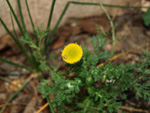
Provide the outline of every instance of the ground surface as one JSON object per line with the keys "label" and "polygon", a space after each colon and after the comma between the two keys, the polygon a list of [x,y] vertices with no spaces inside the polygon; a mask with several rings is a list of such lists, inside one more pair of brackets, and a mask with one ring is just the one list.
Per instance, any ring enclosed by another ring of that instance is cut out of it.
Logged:
{"label": "ground surface", "polygon": [[[143,48],[150,48],[149,43],[150,45],[150,28],[146,28],[143,23],[142,18],[142,13],[137,10],[131,10],[123,15],[115,18],[114,22],[118,23],[116,30],[116,38],[120,39],[121,35],[125,37],[116,43],[115,54],[118,54],[131,49],[136,48],[137,49],[124,56],[116,60],[113,62],[118,64],[122,62],[125,63],[130,62],[133,64],[137,63],[140,60]],[[94,35],[98,34],[96,26],[101,26],[106,31],[110,31],[110,26],[109,22],[104,14],[102,15],[93,17],[89,17],[81,19],[69,19],[65,25],[58,29],[50,45],[49,53],[54,52],[55,60],[48,62],[53,64],[63,71],[64,69],[65,62],[62,61],[61,55],[61,51],[66,44],[73,42],[77,42],[78,44],[87,46],[90,49],[92,49],[91,42],[90,44],[89,38]],[[4,113],[32,113],[38,110],[41,106],[45,104],[46,102],[42,97],[40,93],[37,89],[38,84],[39,86],[39,81],[37,77],[34,77],[18,96],[8,105]],[[35,74],[30,72],[10,65],[0,61],[0,77],[4,77],[0,79],[0,109],[2,108],[8,99],[18,88],[9,83],[17,84],[19,88],[25,80],[30,76]],[[27,61],[8,34],[7,34],[0,38],[0,56],[7,59],[20,64],[24,64],[28,65]],[[145,112],[150,113],[150,103],[142,100],[137,100],[131,97],[131,100],[126,100],[125,105],[117,112],[119,113],[123,112],[121,111],[126,109],[126,113],[143,113]],[[111,37],[105,37],[110,40],[108,44],[103,49],[111,50],[112,45],[111,42]],[[46,108],[42,113],[48,113],[48,108]]]}

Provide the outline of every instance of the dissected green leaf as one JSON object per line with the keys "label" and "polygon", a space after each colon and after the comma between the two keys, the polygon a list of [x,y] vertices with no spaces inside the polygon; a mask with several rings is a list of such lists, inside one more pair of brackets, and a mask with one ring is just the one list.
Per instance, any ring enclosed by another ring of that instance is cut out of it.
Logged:
{"label": "dissected green leaf", "polygon": [[144,23],[147,27],[148,26],[150,25],[150,8],[149,8],[146,13],[144,13],[142,17],[144,21]]}

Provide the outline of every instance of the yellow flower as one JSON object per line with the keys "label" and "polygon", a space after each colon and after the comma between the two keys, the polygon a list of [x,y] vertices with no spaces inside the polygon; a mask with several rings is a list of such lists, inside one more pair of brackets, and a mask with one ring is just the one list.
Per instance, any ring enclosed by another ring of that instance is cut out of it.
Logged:
{"label": "yellow flower", "polygon": [[77,62],[81,59],[83,54],[83,50],[82,50],[81,46],[77,45],[79,44],[73,43],[71,43],[67,45],[62,52],[62,57],[65,62],[72,64]]}

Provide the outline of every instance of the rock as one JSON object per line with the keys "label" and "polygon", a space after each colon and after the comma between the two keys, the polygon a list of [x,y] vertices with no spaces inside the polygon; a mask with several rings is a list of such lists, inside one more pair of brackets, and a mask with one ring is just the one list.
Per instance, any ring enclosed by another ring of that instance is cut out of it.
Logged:
{"label": "rock", "polygon": [[[44,25],[46,28],[49,15],[49,13],[52,1],[46,0],[42,0],[37,2],[37,0],[27,0],[29,5],[30,10],[35,26],[39,26]],[[92,16],[97,15],[99,15],[103,13],[103,10],[99,7],[101,6],[83,6],[79,5],[71,4],[68,9],[66,13],[61,22],[61,25],[65,23],[68,19],[68,18],[73,17],[79,18]],[[99,3],[100,1],[98,0],[56,0],[56,4],[54,8],[54,11],[52,20],[51,25],[52,25],[51,28],[53,28],[60,16],[67,2],[70,1],[86,2]],[[0,16],[10,30],[11,32],[12,30],[12,25],[10,15],[10,10],[6,2],[6,0],[2,0],[0,4]],[[141,0],[123,0],[125,1],[119,0],[101,0],[101,4],[102,3],[106,4],[119,5],[140,5]],[[32,27],[30,23],[31,23],[29,18],[25,3],[25,0],[21,0],[22,11],[27,29],[30,32],[32,32]],[[106,8],[111,15],[120,15],[122,14],[127,11],[125,9],[111,8]],[[18,9],[17,0],[11,0],[10,2],[16,14],[20,21],[20,17]],[[0,22],[0,37],[6,33],[5,29],[3,27]],[[14,22],[15,24],[15,28],[18,32],[19,31],[18,27],[16,24],[16,22]]]}

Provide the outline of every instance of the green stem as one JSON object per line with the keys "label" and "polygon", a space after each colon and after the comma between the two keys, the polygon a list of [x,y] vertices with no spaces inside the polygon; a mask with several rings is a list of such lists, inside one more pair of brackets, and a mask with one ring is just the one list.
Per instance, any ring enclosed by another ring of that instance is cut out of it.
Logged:
{"label": "green stem", "polygon": [[[56,0],[53,0],[50,11],[48,22],[47,27],[47,31],[49,31],[49,26],[50,28],[52,17],[54,8]],[[46,44],[48,36],[46,36],[44,44],[45,43]]]}
{"label": "green stem", "polygon": [[[48,95],[46,98],[46,99],[49,104],[51,112],[54,113],[55,113],[55,112],[50,99]],[[38,74],[40,81],[41,83],[43,79],[41,72],[38,73]]]}
{"label": "green stem", "polygon": [[12,14],[10,11],[11,20],[13,28],[14,33],[17,39],[19,40],[19,39],[15,30],[14,25]]}
{"label": "green stem", "polygon": [[[16,15],[10,3],[9,0],[6,0],[7,3],[15,19],[16,22],[20,30],[20,31],[23,37],[25,37],[24,32],[23,32],[22,28],[18,20]],[[36,65],[37,63],[35,61],[33,56],[33,53],[30,47],[29,47],[29,45],[27,45],[28,49],[29,49],[30,53],[32,55],[33,58],[32,59],[33,61],[30,61],[30,63],[32,63],[32,65],[34,65],[35,70],[38,67]],[[19,42],[19,43],[21,43]],[[23,17],[22,17],[23,18]],[[21,44],[20,44],[21,45]]]}
{"label": "green stem", "polygon": [[[18,0],[18,4],[20,16],[21,16],[21,20],[24,30],[25,33],[27,33],[26,27],[24,22],[23,13],[22,15],[22,10],[20,2],[20,0]],[[32,59],[36,66],[36,71],[38,69],[37,64],[37,63],[33,54],[33,52],[29,45],[27,43],[27,47],[30,52],[30,53],[32,57]]]}
{"label": "green stem", "polygon": [[48,44],[49,45],[51,40],[54,35],[55,31],[57,30],[58,26],[59,25],[61,21],[69,6],[70,2],[67,2],[67,3],[61,15],[54,28],[51,33],[51,34],[48,39],[47,43],[45,44],[43,53],[46,54],[48,48]]}
{"label": "green stem", "polygon": [[30,71],[32,71],[34,70],[26,66],[15,63],[5,59],[1,58],[0,57],[0,61],[2,61],[9,64],[17,67],[26,69]]}
{"label": "green stem", "polygon": [[[48,40],[45,44],[44,47],[43,54],[46,54],[47,50],[51,40],[54,35],[55,31],[57,30],[58,26],[60,23],[62,19],[68,8],[71,3],[73,4],[82,5],[95,5],[99,6],[101,4],[97,3],[92,3],[80,2],[76,2],[71,1],[67,2],[67,3],[61,15],[54,28],[52,31],[51,35],[49,36]],[[138,6],[122,6],[116,5],[102,4],[104,7],[108,7],[123,8],[150,8],[150,7]]]}
{"label": "green stem", "polygon": [[[32,27],[34,33],[35,33],[35,29],[34,25],[31,14],[29,9],[28,2],[29,1],[25,0],[26,5],[28,13]],[[37,37],[35,39],[37,44],[38,40]]]}
{"label": "green stem", "polygon": [[47,96],[46,99],[48,102],[52,113],[55,113],[54,109],[51,102],[49,98],[49,96]]}
{"label": "green stem", "polygon": [[23,53],[27,59],[31,64],[33,67],[34,63],[33,62],[28,55],[22,46],[19,40],[17,40],[7,27],[1,18],[0,19],[0,20],[5,29],[11,37],[15,42],[20,49]]}
{"label": "green stem", "polygon": [[7,3],[13,15],[18,26],[21,32],[22,36],[24,36],[24,34],[22,28],[20,24],[14,11],[9,1],[10,0],[6,0]]}
{"label": "green stem", "polygon": [[[29,8],[27,0],[25,0],[26,5],[28,13],[32,27],[34,33],[35,33],[35,29],[34,25],[31,14]],[[39,39],[35,38],[36,39],[36,43],[39,41],[37,40]]]}
{"label": "green stem", "polygon": [[111,27],[112,39],[113,44],[112,45],[112,50],[111,54],[113,57],[115,48],[116,43],[115,32],[115,28],[113,22],[114,21],[110,21]]}
{"label": "green stem", "polygon": [[19,88],[18,85],[17,85],[13,83],[9,80],[5,78],[0,76],[0,79],[4,81],[5,82],[7,82],[12,85],[16,87],[17,88]]}
{"label": "green stem", "polygon": [[38,62],[36,60],[32,50],[30,46],[28,44],[27,47],[31,55],[33,64],[34,64],[34,68],[36,69],[36,71],[40,70],[38,68]]}
{"label": "green stem", "polygon": [[[144,6],[126,6],[114,5],[106,4],[102,4],[104,7],[109,7],[122,8],[127,8],[125,9],[132,8],[150,8],[150,7]],[[76,2],[73,1],[69,3],[80,5],[95,5],[99,6],[100,4],[101,3],[94,3],[80,2]]]}
{"label": "green stem", "polygon": [[22,10],[20,2],[20,0],[17,0],[18,4],[19,11],[21,19],[22,25],[24,29],[24,32],[27,32],[26,27],[24,22],[23,13],[22,15]]}
{"label": "green stem", "polygon": [[51,21],[52,17],[55,4],[56,0],[53,0],[51,7],[51,10],[49,16],[47,27],[47,29],[48,31],[51,23]]}
{"label": "green stem", "polygon": [[105,9],[101,3],[100,4],[101,9],[102,8],[106,15],[109,21],[111,26],[112,39],[113,45],[112,43],[112,48],[111,55],[113,56],[114,55],[114,51],[116,42],[115,35],[115,29],[112,18],[110,16],[106,9]]}
{"label": "green stem", "polygon": [[31,16],[28,4],[27,0],[25,0],[28,13],[31,23],[33,31],[34,33],[35,29],[34,24]]}
{"label": "green stem", "polygon": [[25,81],[25,82],[20,89],[17,90],[8,100],[5,106],[1,109],[0,113],[3,113],[5,110],[7,106],[7,104],[11,102],[18,94],[18,93],[22,92],[20,91],[24,89],[23,88],[29,83],[29,80]]}
{"label": "green stem", "polygon": [[[92,106],[88,105],[87,107],[88,107],[92,109],[100,111],[100,108],[99,108]],[[76,104],[83,107],[86,106],[85,104],[81,103],[78,103]]]}

